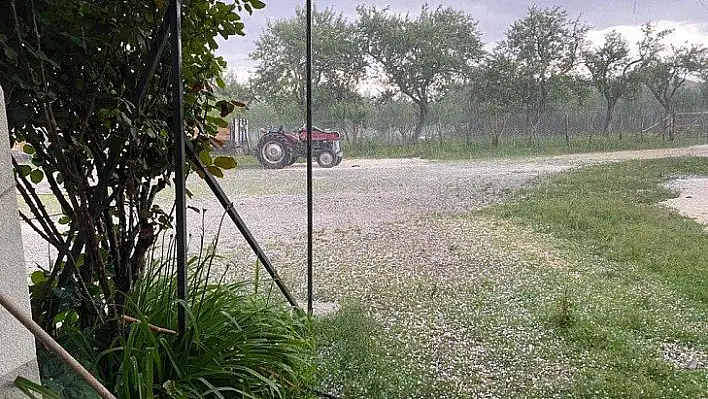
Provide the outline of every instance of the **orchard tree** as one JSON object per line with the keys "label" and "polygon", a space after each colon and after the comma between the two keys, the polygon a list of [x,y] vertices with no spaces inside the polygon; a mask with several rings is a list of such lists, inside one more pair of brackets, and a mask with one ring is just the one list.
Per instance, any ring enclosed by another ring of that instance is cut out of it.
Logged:
{"label": "orchard tree", "polygon": [[585,65],[591,74],[594,85],[603,96],[606,103],[606,109],[602,132],[605,136],[610,133],[615,108],[619,100],[629,98],[635,94],[640,84],[638,72],[644,59],[643,52],[635,57],[631,56],[629,43],[617,31],[611,31],[605,35],[603,45],[598,48],[592,49],[584,53]]}
{"label": "orchard tree", "polygon": [[667,48],[662,39],[668,35],[671,31],[664,31],[656,32],[655,27],[648,23],[644,28],[645,37],[640,46],[640,51],[647,56],[647,61],[641,71],[642,80],[662,108],[663,112],[661,124],[662,135],[667,134],[670,141],[674,140],[674,133],[673,121],[675,117],[676,94],[684,85],[689,76],[701,73],[705,64],[706,50],[703,46],[694,45],[677,47],[672,45]]}
{"label": "orchard tree", "polygon": [[535,6],[530,8],[526,17],[513,23],[506,31],[506,40],[501,43],[501,49],[518,68],[516,82],[522,90],[523,103],[526,109],[526,121],[532,132],[535,137],[550,103],[550,95],[554,85],[558,85],[564,78],[573,73],[579,63],[588,27],[576,19],[570,19],[566,11],[559,7],[541,9]]}
{"label": "orchard tree", "polygon": [[[44,0],[25,1],[10,0],[0,3],[0,84],[4,90],[12,143],[24,143],[25,152],[32,155],[32,164],[15,166],[18,191],[29,206],[30,214],[20,211],[20,217],[57,251],[58,257],[45,271],[32,274],[33,314],[49,332],[56,327],[57,315],[73,312],[82,327],[110,321],[111,330],[116,333],[125,298],[135,280],[140,278],[145,268],[146,255],[160,229],[170,227],[170,214],[154,203],[156,195],[173,181],[172,100],[170,94],[171,63],[161,62],[144,95],[138,93],[139,80],[149,61],[149,47],[165,12],[166,2],[150,0],[68,0],[64,1]],[[216,100],[213,91],[226,61],[214,55],[217,36],[243,35],[243,25],[237,12],[244,8],[250,11],[265,5],[257,0],[185,0],[183,4],[183,72],[185,111],[185,133],[197,147],[207,151],[205,142],[225,121],[221,118],[235,108],[234,102]],[[44,181],[61,208],[62,215],[57,224],[36,191],[36,184]],[[216,175],[222,175],[221,169],[235,166],[232,159],[216,158],[209,170]]]}
{"label": "orchard tree", "polygon": [[[293,102],[299,105],[304,115],[306,80],[305,82],[306,31],[305,10],[298,8],[294,17],[269,22],[266,29],[256,42],[256,50],[249,56],[257,62],[257,71],[253,81],[255,93],[262,101],[267,101],[281,106]],[[328,8],[323,11],[313,10],[313,89],[314,107],[317,112],[335,102],[343,101],[348,93],[354,91],[360,79],[364,76],[367,66],[356,33],[356,28],[344,18],[342,14]]]}
{"label": "orchard tree", "polygon": [[431,10],[426,4],[417,19],[411,19],[406,15],[394,14],[385,9],[359,7],[359,29],[365,45],[365,50],[386,78],[384,84],[393,86],[410,99],[417,107],[417,121],[412,139],[420,136],[428,121],[430,103],[441,97],[452,84],[464,80],[472,71],[481,59],[483,52],[481,39],[476,23],[471,16],[451,8],[438,8]]}
{"label": "orchard tree", "polygon": [[356,92],[350,91],[343,100],[332,104],[319,113],[318,119],[323,120],[325,128],[335,128],[342,133],[347,144],[356,146],[364,132],[373,110],[372,100]]}
{"label": "orchard tree", "polygon": [[487,131],[492,135],[492,145],[497,148],[501,138],[505,133],[509,119],[520,109],[523,101],[523,96],[527,89],[522,84],[527,81],[521,78],[521,66],[511,55],[504,52],[504,48],[500,48],[488,57],[481,71],[481,78],[475,85],[479,100],[486,117]]}
{"label": "orchard tree", "polygon": [[401,143],[405,144],[410,138],[416,127],[416,123],[415,106],[409,101],[402,100],[397,93],[386,92],[375,100],[375,105],[372,117],[372,126],[379,134],[384,136],[387,145],[392,145],[396,143]]}

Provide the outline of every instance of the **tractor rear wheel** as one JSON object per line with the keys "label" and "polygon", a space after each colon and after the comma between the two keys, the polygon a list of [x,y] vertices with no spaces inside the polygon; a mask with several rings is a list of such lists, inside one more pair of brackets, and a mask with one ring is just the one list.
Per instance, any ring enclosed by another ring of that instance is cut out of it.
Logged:
{"label": "tractor rear wheel", "polygon": [[317,155],[317,162],[320,167],[325,168],[330,168],[336,165],[336,157],[334,153],[328,150],[324,150]]}
{"label": "tractor rear wheel", "polygon": [[335,166],[339,165],[342,161],[343,160],[343,156],[341,155],[337,155],[335,161],[334,166]]}
{"label": "tractor rear wheel", "polygon": [[290,162],[293,157],[293,147],[284,136],[277,134],[267,134],[259,140],[257,151],[257,157],[261,165],[266,168],[273,169],[281,169],[291,164]]}

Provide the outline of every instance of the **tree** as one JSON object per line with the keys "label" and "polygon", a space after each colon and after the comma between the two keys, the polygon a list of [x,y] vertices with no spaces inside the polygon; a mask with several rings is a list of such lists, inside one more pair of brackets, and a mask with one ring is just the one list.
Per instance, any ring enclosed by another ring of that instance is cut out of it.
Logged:
{"label": "tree", "polygon": [[559,7],[540,9],[534,6],[530,8],[526,17],[513,23],[507,30],[505,41],[500,44],[504,51],[519,67],[516,83],[522,92],[523,102],[526,108],[526,121],[531,130],[532,136],[536,135],[550,104],[549,94],[553,87],[574,71],[578,63],[588,27],[580,22],[579,18],[574,20],[569,19],[566,11]]}
{"label": "tree", "polygon": [[[306,53],[305,28],[306,24],[304,9],[298,8],[294,17],[269,22],[266,30],[256,42],[256,50],[249,56],[259,64],[253,83],[256,93],[262,100],[281,106],[294,101],[304,112],[305,100],[305,59]],[[335,102],[344,100],[347,93],[354,91],[359,81],[364,75],[367,65],[362,54],[354,26],[341,15],[328,8],[323,11],[313,10],[313,108],[318,111]]]}
{"label": "tree", "polygon": [[647,24],[644,28],[645,37],[640,46],[640,51],[647,56],[647,61],[641,71],[643,82],[652,94],[655,100],[661,105],[663,112],[661,124],[662,136],[667,133],[670,141],[674,141],[674,133],[673,122],[675,115],[675,97],[681,87],[685,84],[688,77],[693,74],[700,73],[705,63],[706,48],[697,45],[685,46],[670,46],[667,53],[667,49],[662,39],[668,35],[670,31],[657,32],[652,24]]}
{"label": "tree", "polygon": [[611,31],[605,35],[605,41],[601,47],[584,52],[585,64],[591,75],[594,84],[598,91],[604,96],[606,103],[606,110],[602,133],[605,135],[609,134],[615,108],[620,99],[627,98],[634,94],[639,85],[638,71],[644,58],[641,54],[634,59],[630,54],[630,47],[627,41],[617,31]]}
{"label": "tree", "polygon": [[333,103],[318,114],[318,119],[324,121],[326,126],[337,128],[343,134],[347,144],[355,146],[359,144],[359,140],[365,129],[370,116],[373,112],[372,108],[371,100],[356,92],[349,92],[347,96],[341,101]]}
{"label": "tree", "polygon": [[432,10],[425,4],[418,19],[413,20],[406,16],[391,13],[386,9],[358,7],[359,29],[365,44],[365,51],[376,63],[386,77],[385,83],[395,87],[417,106],[417,121],[412,139],[419,137],[428,121],[429,104],[444,94],[451,84],[468,76],[483,54],[481,38],[475,22],[471,16],[451,8],[439,8]]}
{"label": "tree", "polygon": [[[144,270],[146,255],[160,229],[170,227],[170,215],[154,203],[155,196],[171,182],[173,171],[172,102],[169,94],[171,68],[169,62],[161,62],[143,97],[138,94],[139,79],[148,64],[150,43],[165,11],[165,2],[150,0],[54,1],[50,0],[9,1],[0,4],[0,84],[5,90],[11,139],[13,143],[25,143],[24,151],[32,155],[32,165],[16,165],[17,186],[32,215],[20,214],[21,218],[58,251],[58,257],[45,273],[39,272],[32,276],[33,311],[36,319],[51,332],[60,313],[74,312],[83,327],[109,321],[115,334],[126,295]],[[264,7],[259,0],[243,0],[232,3],[216,0],[189,0],[183,2],[183,69],[186,133],[198,148],[205,148],[208,139],[225,121],[220,119],[236,107],[235,102],[217,101],[213,93],[213,82],[217,81],[226,61],[213,53],[217,46],[215,37],[242,34],[243,25],[236,11]],[[44,180],[61,207],[63,215],[57,225],[36,193],[34,185]],[[221,169],[233,167],[233,160],[217,159],[209,169],[220,176]]]}
{"label": "tree", "polygon": [[515,59],[505,52],[503,46],[489,56],[481,72],[482,77],[477,84],[480,102],[486,115],[487,129],[492,136],[492,146],[497,147],[502,136],[505,132],[509,119],[522,105],[524,91],[523,86],[518,85],[521,71],[521,66]]}
{"label": "tree", "polygon": [[403,101],[399,96],[387,94],[377,99],[372,118],[372,125],[379,135],[384,135],[387,146],[397,143],[405,143],[410,140],[411,132],[415,131],[417,118],[416,118],[414,106],[410,101]]}

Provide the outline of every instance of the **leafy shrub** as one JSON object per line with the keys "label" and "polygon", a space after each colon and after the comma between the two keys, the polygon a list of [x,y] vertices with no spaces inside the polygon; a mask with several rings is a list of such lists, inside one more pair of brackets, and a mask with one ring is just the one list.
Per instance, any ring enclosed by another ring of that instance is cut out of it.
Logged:
{"label": "leafy shrub", "polygon": [[[102,326],[81,330],[75,324],[61,327],[61,343],[96,375],[119,398],[294,398],[306,396],[314,376],[313,357],[314,346],[309,319],[302,311],[289,308],[285,303],[271,298],[268,292],[261,294],[254,293],[249,283],[230,283],[221,278],[216,281],[212,273],[212,262],[216,258],[213,245],[191,260],[188,302],[180,302],[176,297],[176,282],[171,250],[161,254],[128,296],[125,313],[139,319],[139,323],[125,324],[122,336],[109,342],[103,342]],[[71,378],[61,377],[43,381],[45,386],[71,397],[78,397],[74,392],[85,390],[85,385]],[[190,325],[184,335],[178,336],[153,331],[149,325],[176,330],[178,305],[186,308]],[[45,361],[42,368],[45,378],[52,367],[62,367]],[[63,373],[54,371],[55,378]]]}

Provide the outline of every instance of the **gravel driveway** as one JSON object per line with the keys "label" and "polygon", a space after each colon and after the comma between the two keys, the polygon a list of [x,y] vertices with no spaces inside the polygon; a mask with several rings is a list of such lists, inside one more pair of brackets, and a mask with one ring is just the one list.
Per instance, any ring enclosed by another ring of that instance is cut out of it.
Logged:
{"label": "gravel driveway", "polygon": [[[502,201],[509,190],[518,189],[539,176],[586,165],[640,158],[654,158],[693,155],[708,156],[708,145],[687,148],[582,154],[521,159],[445,162],[416,159],[376,160],[355,160],[345,159],[341,165],[332,169],[314,168],[314,226],[316,232],[333,231],[343,232],[353,229],[374,229],[383,223],[406,220],[423,215],[457,215]],[[239,169],[228,173],[220,182],[254,235],[271,254],[278,255],[285,246],[306,245],[301,241],[306,227],[305,170],[304,164],[297,164],[283,170]],[[195,196],[188,204],[200,209],[209,209],[204,215],[204,225],[208,234],[217,230],[222,214],[221,208],[205,184],[196,179],[188,184]],[[23,240],[26,263],[30,269],[37,263],[45,266],[51,255],[46,244],[27,226],[23,226]],[[228,221],[223,224],[219,247],[223,253],[238,252],[245,248],[245,243],[234,226]],[[193,237],[201,235],[202,215],[189,212],[188,228]],[[164,192],[160,202],[169,205],[171,192]]]}

